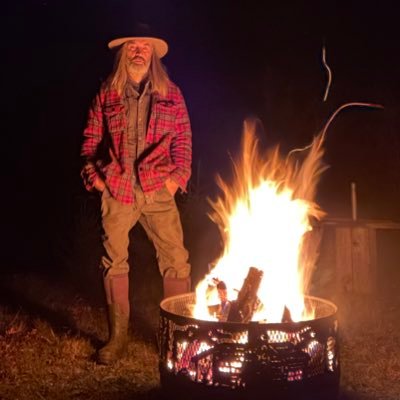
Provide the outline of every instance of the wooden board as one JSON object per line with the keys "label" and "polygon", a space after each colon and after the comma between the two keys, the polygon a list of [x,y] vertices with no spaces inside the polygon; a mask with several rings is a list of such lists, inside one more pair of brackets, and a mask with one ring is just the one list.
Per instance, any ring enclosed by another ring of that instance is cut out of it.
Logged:
{"label": "wooden board", "polygon": [[352,259],[353,281],[353,291],[357,293],[374,293],[376,286],[376,258],[372,249],[376,247],[375,233],[373,229],[362,227],[355,227],[351,229],[352,241]]}
{"label": "wooden board", "polygon": [[370,227],[353,225],[354,226],[337,226],[336,229],[336,281],[338,290],[342,292],[351,292],[363,294],[371,293],[375,292],[377,284],[376,282],[377,274],[376,230]]}
{"label": "wooden board", "polygon": [[347,227],[342,227],[336,226],[336,241],[335,245],[336,249],[336,280],[337,288],[339,292],[353,292],[353,280],[352,257],[351,234],[351,230]]}

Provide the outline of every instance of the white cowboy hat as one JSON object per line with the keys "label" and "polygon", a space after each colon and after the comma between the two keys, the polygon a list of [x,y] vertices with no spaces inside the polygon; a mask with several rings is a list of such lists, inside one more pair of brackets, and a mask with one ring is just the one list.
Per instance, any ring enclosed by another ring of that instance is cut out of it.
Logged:
{"label": "white cowboy hat", "polygon": [[132,36],[133,37],[128,37],[118,38],[113,40],[108,43],[108,47],[111,49],[119,46],[129,41],[138,39],[143,40],[149,41],[152,45],[158,57],[161,58],[165,56],[167,54],[168,50],[168,45],[164,40],[157,38],[152,37]]}
{"label": "white cowboy hat", "polygon": [[126,36],[117,38],[112,40],[107,44],[110,49],[120,46],[125,43],[132,40],[137,40],[137,39],[149,41],[152,45],[156,54],[160,58],[164,57],[168,51],[168,46],[167,42],[162,39],[153,36],[150,31],[150,27],[145,24],[138,24],[135,28],[135,32],[130,36]]}

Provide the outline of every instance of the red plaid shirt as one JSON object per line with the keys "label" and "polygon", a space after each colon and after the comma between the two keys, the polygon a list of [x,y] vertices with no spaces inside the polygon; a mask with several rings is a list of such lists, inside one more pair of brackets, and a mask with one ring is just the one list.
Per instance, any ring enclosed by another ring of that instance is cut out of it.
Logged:
{"label": "red plaid shirt", "polygon": [[[98,176],[104,179],[109,190],[113,197],[125,204],[134,204],[133,183],[133,162],[128,153],[127,120],[123,100],[115,90],[111,89],[104,84],[95,98],[89,112],[87,125],[83,133],[84,137],[81,154],[85,159],[85,166],[92,165],[94,170],[89,176],[81,170],[87,190],[93,190],[94,179]],[[184,191],[191,172],[192,146],[190,122],[184,99],[178,87],[174,83],[169,82],[167,95],[163,97],[155,92],[152,97],[149,122],[146,135],[146,152],[139,160],[138,171],[139,182],[145,194],[150,194],[164,186],[166,178],[172,178]]]}

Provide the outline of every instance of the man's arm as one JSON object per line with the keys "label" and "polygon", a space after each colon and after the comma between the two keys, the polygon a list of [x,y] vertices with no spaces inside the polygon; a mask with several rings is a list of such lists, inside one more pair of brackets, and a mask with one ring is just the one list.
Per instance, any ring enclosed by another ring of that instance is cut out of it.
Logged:
{"label": "man's arm", "polygon": [[101,191],[103,191],[105,186],[104,182],[99,176],[96,167],[96,160],[95,158],[98,146],[102,139],[104,131],[103,122],[103,116],[100,93],[99,92],[93,101],[89,110],[86,128],[84,130],[83,135],[84,137],[81,149],[81,155],[83,158],[83,167],[81,171],[81,176],[84,182],[85,188],[90,191],[94,189]]}

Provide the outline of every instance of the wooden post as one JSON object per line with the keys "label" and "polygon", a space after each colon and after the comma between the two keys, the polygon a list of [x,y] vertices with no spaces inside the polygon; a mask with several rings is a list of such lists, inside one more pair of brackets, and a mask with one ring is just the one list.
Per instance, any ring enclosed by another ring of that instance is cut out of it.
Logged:
{"label": "wooden post", "polygon": [[352,220],[355,221],[357,220],[357,199],[356,188],[356,184],[357,183],[353,182],[351,184],[351,200],[352,216]]}

